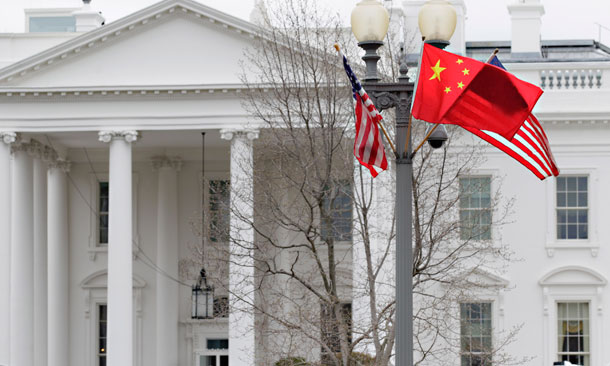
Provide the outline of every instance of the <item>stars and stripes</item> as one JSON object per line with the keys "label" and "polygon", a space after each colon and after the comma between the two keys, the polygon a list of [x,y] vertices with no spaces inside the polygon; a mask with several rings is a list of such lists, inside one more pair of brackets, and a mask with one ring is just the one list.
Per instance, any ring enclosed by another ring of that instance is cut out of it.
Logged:
{"label": "stars and stripes", "polygon": [[[509,140],[496,133],[486,130],[482,130],[471,128],[466,128],[467,130],[483,139],[506,153],[522,164],[526,167],[542,180],[548,177],[558,175],[559,171],[551,151],[547,137],[541,125],[534,115],[530,113],[513,138]],[[495,55],[489,63],[496,66],[505,69]]]}
{"label": "stars and stripes", "polygon": [[354,144],[354,155],[361,164],[369,169],[373,177],[377,177],[378,173],[388,168],[388,164],[381,135],[378,124],[382,117],[377,110],[352,70],[345,55],[341,54],[346,73],[351,82],[355,104],[356,134]]}

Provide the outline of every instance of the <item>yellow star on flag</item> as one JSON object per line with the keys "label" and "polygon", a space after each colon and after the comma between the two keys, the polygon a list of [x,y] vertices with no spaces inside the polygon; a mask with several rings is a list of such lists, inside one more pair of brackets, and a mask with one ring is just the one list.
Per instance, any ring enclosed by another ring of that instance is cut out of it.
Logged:
{"label": "yellow star on flag", "polygon": [[440,64],[440,59],[439,59],[436,64],[435,66],[431,67],[434,73],[433,76],[428,80],[430,80],[438,79],[439,83],[441,81],[440,74],[440,73],[446,69],[445,67],[441,67]]}
{"label": "yellow star on flag", "polygon": [[458,88],[463,89],[464,85],[463,82],[458,82],[457,85]]}
{"label": "yellow star on flag", "polygon": [[459,59],[455,62],[458,64],[462,64],[464,61],[461,59]]}
{"label": "yellow star on flag", "polygon": [[444,91],[446,93],[447,93],[451,92],[451,88],[450,87],[446,87]]}
{"label": "yellow star on flag", "polygon": [[462,71],[464,75],[469,75],[469,69],[466,68],[463,70]]}

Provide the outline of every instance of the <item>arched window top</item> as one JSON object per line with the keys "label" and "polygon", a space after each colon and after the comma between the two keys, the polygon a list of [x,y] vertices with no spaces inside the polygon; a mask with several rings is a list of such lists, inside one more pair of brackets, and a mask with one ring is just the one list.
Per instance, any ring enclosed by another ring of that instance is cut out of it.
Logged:
{"label": "arched window top", "polygon": [[[107,288],[107,270],[101,270],[91,274],[84,279],[81,283],[81,287],[85,289]],[[140,277],[136,275],[133,275],[133,288],[142,288],[146,286],[146,282]]]}
{"label": "arched window top", "polygon": [[543,286],[560,286],[581,285],[600,286],[604,286],[607,282],[606,278],[598,272],[590,268],[579,266],[563,266],[555,269],[549,272],[540,279],[539,283]]}

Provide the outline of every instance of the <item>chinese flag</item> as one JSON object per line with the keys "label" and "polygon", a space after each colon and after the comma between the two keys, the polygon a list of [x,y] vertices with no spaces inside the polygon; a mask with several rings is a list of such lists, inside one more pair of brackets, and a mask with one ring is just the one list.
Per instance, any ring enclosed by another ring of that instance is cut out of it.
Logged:
{"label": "chinese flag", "polygon": [[542,93],[539,87],[519,79],[499,67],[444,51],[428,44],[424,44],[423,52],[413,109],[413,117],[432,123],[452,124],[494,132],[509,140],[513,137],[527,118]]}

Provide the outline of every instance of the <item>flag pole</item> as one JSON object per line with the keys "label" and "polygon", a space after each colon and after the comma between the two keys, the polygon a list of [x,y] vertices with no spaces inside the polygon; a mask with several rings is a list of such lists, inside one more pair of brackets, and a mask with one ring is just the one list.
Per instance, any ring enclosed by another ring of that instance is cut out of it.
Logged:
{"label": "flag pole", "polygon": [[[385,137],[387,142],[389,143],[392,150],[395,156],[398,156],[395,148],[382,122],[381,118],[378,122],[378,123]],[[340,49],[339,45],[335,42],[334,47],[341,56],[343,56],[342,52]]]}
{"label": "flag pole", "polygon": [[413,152],[411,156],[412,157],[414,157],[416,153],[423,145],[428,139],[435,130],[440,124],[435,124],[433,128],[431,129],[430,130],[425,137],[420,143],[417,147]]}
{"label": "flag pole", "polygon": [[486,62],[486,63],[490,63],[495,56],[499,53],[499,49],[497,47],[492,53]]}
{"label": "flag pole", "polygon": [[[412,113],[413,105],[415,98],[419,76],[419,72],[417,72],[416,78],[414,82],[414,89],[411,98],[411,103],[409,111],[409,118],[407,130],[407,136],[405,142],[404,150],[408,155],[408,150],[411,139],[411,134],[412,118]],[[417,66],[420,67],[422,61],[423,55],[423,48],[425,41],[425,36],[422,36],[422,41],[420,49],[420,54],[419,61]]]}

